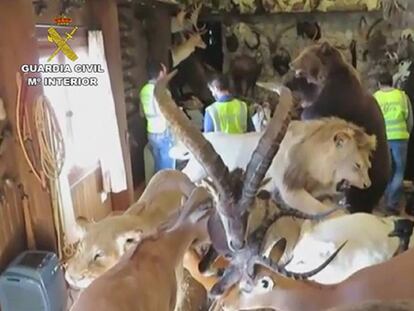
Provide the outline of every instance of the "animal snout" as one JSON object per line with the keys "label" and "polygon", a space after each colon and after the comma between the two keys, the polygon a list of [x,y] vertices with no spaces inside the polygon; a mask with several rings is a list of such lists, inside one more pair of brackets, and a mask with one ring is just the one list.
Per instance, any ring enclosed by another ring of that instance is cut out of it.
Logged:
{"label": "animal snout", "polygon": [[231,250],[236,251],[242,249],[244,246],[244,241],[238,241],[234,239],[230,239],[229,244],[229,246]]}
{"label": "animal snout", "polygon": [[295,71],[295,77],[298,78],[303,78],[305,77],[305,73],[304,71],[300,69],[293,70]]}
{"label": "animal snout", "polygon": [[370,187],[371,186],[371,182],[369,179],[365,181],[363,185],[364,189],[366,189]]}

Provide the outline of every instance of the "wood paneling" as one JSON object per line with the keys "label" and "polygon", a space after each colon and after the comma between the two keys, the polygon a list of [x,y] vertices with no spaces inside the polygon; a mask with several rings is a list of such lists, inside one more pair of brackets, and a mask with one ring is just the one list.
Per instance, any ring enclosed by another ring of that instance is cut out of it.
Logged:
{"label": "wood paneling", "polygon": [[19,192],[16,185],[12,184],[11,186],[4,186],[2,196],[2,200],[0,200],[0,271],[6,267],[10,260],[25,248],[26,244],[26,236],[23,215],[22,201],[21,201]]}
{"label": "wood paneling", "polygon": [[101,168],[98,166],[83,176],[80,180],[78,179],[75,183],[71,185],[71,193],[76,217],[81,216],[85,217],[88,219],[97,221],[108,215],[112,211],[111,200],[111,196],[107,196],[106,200],[102,203],[101,194],[102,189],[103,191]]}
{"label": "wood paneling", "polygon": [[[7,169],[7,175],[15,180],[16,184],[22,184],[25,193],[27,194],[34,224],[37,246],[41,249],[56,250],[56,243],[50,198],[49,194],[45,191],[34,177],[25,161],[20,147],[17,143],[16,135],[15,110],[17,89],[16,82],[16,73],[19,72],[22,64],[38,64],[37,44],[35,34],[35,18],[31,1],[23,0],[0,1],[0,97],[3,98],[14,137],[10,142],[10,146],[6,151],[11,162]],[[8,224],[7,231],[11,230],[9,238],[11,238],[20,231],[18,222],[10,214],[8,207],[2,212]],[[25,100],[30,115],[32,105],[36,97],[43,92],[41,87],[29,87]],[[38,148],[34,140],[34,149]],[[19,243],[17,238],[13,243]],[[10,223],[17,226],[13,228]],[[11,259],[12,254],[6,258]]]}

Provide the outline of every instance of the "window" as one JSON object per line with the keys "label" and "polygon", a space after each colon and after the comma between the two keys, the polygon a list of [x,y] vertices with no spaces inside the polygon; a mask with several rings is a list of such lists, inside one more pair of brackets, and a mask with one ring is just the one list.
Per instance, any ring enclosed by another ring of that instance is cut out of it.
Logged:
{"label": "window", "polygon": [[[115,110],[115,105],[105,58],[103,36],[101,31],[92,31],[86,32],[84,29],[82,37],[78,32],[76,38],[68,43],[79,58],[74,62],[66,58],[63,53],[59,53],[50,63],[48,59],[56,47],[43,39],[39,39],[39,48],[41,52],[39,60],[40,64],[69,64],[73,72],[59,73],[46,73],[42,76],[53,77],[78,77],[83,78],[92,77],[97,79],[98,86],[43,86],[45,95],[49,98],[59,120],[65,142],[66,152],[66,160],[65,165],[69,171],[70,184],[74,183],[93,170],[100,166],[103,178],[105,191],[121,192],[126,188],[126,178],[119,130]],[[104,71],[103,73],[80,73],[74,72],[75,67],[84,64],[99,64]],[[47,28],[44,28],[45,35],[47,39]],[[60,30],[61,35],[65,31]]]}

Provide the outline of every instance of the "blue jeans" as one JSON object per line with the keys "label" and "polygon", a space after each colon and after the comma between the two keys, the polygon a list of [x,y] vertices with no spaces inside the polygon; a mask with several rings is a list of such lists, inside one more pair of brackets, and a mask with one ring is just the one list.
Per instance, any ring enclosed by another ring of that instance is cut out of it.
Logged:
{"label": "blue jeans", "polygon": [[148,133],[148,140],[150,147],[151,152],[153,156],[154,162],[154,174],[161,170],[166,169],[175,169],[175,160],[169,157],[169,152],[173,144],[173,138],[167,130],[166,132],[159,134]]}
{"label": "blue jeans", "polygon": [[398,209],[401,201],[403,197],[403,183],[407,157],[408,141],[406,140],[389,140],[388,143],[390,149],[393,165],[393,173],[385,191],[385,197],[388,210],[389,209]]}

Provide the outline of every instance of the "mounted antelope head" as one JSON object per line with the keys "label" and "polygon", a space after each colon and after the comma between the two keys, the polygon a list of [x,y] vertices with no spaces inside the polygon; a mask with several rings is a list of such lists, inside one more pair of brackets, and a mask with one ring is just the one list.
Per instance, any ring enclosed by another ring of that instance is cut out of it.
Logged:
{"label": "mounted antelope head", "polygon": [[[343,282],[333,285],[324,285],[314,282],[301,280],[301,278],[293,279],[294,275],[289,275],[265,263],[258,264],[252,283],[247,287],[241,282],[234,286],[215,302],[215,310],[221,307],[223,311],[254,310],[263,308],[275,310],[304,311],[321,311],[336,307],[342,307],[351,306],[358,303],[374,300],[379,300],[386,302],[403,299],[414,300],[414,274],[409,272],[414,270],[414,249],[410,249],[386,262],[365,268],[355,273]],[[272,253],[275,261],[283,251],[284,245],[283,241],[276,245]]]}
{"label": "mounted antelope head", "polygon": [[213,217],[212,223],[218,221],[223,224],[226,234],[228,246],[233,249],[241,249],[244,244],[244,238],[246,217],[246,212],[253,202],[258,189],[286,131],[289,120],[289,112],[292,105],[291,92],[286,87],[282,90],[279,104],[273,118],[270,122],[254,153],[245,173],[240,171],[230,172],[212,146],[203,136],[201,132],[193,126],[186,116],[181,112],[166,90],[167,82],[175,75],[174,71],[155,85],[155,96],[160,103],[160,110],[169,122],[174,132],[202,165],[213,181],[218,191],[217,213]]}
{"label": "mounted antelope head", "polygon": [[[229,255],[232,259],[231,264],[220,280],[213,288],[211,292],[214,296],[220,294],[230,287],[237,283],[242,279],[248,279],[254,272],[255,265],[262,260],[260,255],[262,250],[261,242],[267,230],[274,221],[284,215],[279,213],[263,222],[261,226],[247,237],[246,232],[248,212],[254,205],[257,192],[286,132],[290,119],[290,112],[293,105],[291,92],[283,86],[279,91],[280,98],[273,117],[270,121],[254,152],[245,172],[239,169],[230,172],[220,157],[198,129],[194,126],[177,106],[166,90],[167,84],[176,72],[172,72],[156,83],[154,92],[162,114],[169,122],[172,129],[176,135],[204,168],[211,179],[217,192],[215,197],[216,212],[209,218],[208,229],[214,248],[222,254]],[[284,211],[289,215],[293,215],[291,211]]]}

